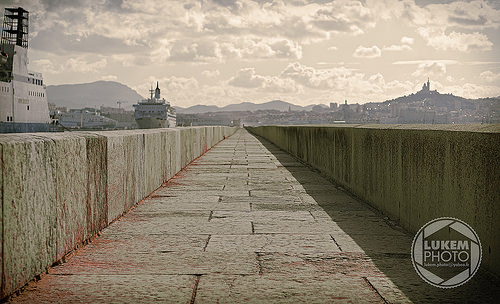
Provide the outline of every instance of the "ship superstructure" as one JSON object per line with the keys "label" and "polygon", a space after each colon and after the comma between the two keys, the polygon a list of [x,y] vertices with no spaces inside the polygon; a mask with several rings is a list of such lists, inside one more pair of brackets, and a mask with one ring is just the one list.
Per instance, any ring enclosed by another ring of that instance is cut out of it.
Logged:
{"label": "ship superstructure", "polygon": [[161,98],[159,84],[157,81],[156,89],[150,89],[150,99],[143,100],[134,105],[135,111],[134,116],[137,123],[140,128],[161,128],[176,127],[176,116],[175,109],[171,107],[170,103],[163,98]]}
{"label": "ship superstructure", "polygon": [[79,109],[71,110],[65,113],[61,113],[57,116],[59,120],[59,124],[66,128],[89,129],[104,129],[115,128],[117,124],[117,121],[107,117],[103,116],[98,112],[94,110],[93,111],[87,108],[88,109]]}
{"label": "ship superstructure", "polygon": [[41,73],[33,72],[28,71],[28,33],[29,13],[21,7],[5,9],[0,46],[0,132],[28,132],[51,131],[54,127],[51,123],[47,101],[46,90]]}

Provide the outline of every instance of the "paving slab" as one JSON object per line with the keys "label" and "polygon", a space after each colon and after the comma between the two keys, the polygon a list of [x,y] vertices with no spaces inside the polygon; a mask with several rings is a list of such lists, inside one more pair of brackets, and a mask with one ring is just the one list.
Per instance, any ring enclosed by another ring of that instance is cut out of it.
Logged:
{"label": "paving slab", "polygon": [[196,276],[184,275],[107,275],[48,275],[38,282],[29,284],[22,295],[13,299],[17,303],[149,303],[153,302],[172,303],[189,303],[191,297]]}
{"label": "paving slab", "polygon": [[265,141],[256,138],[244,130],[240,130],[199,158],[130,211],[102,231],[100,236],[65,259],[63,263],[53,267],[37,282],[31,282],[20,295],[9,300],[20,303],[54,303],[97,302],[148,303],[152,302],[201,303],[384,303],[496,302],[500,289],[485,275],[479,274],[461,288],[446,290],[435,288],[422,281],[413,268],[410,257],[412,237],[377,211],[349,194],[291,156]]}

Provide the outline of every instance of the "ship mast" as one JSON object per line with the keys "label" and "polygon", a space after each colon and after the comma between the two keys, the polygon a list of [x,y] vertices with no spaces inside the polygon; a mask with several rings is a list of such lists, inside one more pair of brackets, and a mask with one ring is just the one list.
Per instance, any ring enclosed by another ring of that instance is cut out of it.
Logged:
{"label": "ship mast", "polygon": [[12,44],[20,46],[24,48],[28,48],[28,28],[29,12],[20,7],[16,8],[5,8],[5,12],[2,32],[1,43],[4,44]]}

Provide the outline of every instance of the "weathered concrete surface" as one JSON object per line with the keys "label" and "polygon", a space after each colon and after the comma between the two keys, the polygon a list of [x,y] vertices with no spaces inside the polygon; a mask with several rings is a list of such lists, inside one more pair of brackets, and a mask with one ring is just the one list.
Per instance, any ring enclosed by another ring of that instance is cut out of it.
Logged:
{"label": "weathered concrete surface", "polygon": [[107,140],[105,136],[91,135],[86,135],[87,171],[88,177],[87,182],[87,198],[86,203],[87,209],[87,236],[91,236],[96,234],[104,228],[107,224],[107,211],[108,207],[107,200],[107,177],[108,173],[107,162]]}
{"label": "weathered concrete surface", "polygon": [[2,255],[2,297],[22,286],[36,275],[43,271],[56,260],[57,239],[56,168],[56,164],[53,156],[57,147],[54,142],[28,135],[22,136],[18,135],[2,138],[2,164],[3,168],[2,201],[2,229],[3,242]]}
{"label": "weathered concrete surface", "polygon": [[[2,164],[1,193],[1,266],[0,299],[10,294],[43,272],[56,261],[93,236],[182,169],[180,129],[157,129],[126,131],[19,134],[0,135],[0,147]],[[206,136],[202,136],[203,126],[193,132],[188,128],[182,130],[192,135],[182,139],[193,142],[184,144],[197,147],[183,160],[188,163],[205,151],[205,147],[209,147]],[[211,138],[212,142],[222,140],[224,134],[232,134],[236,129],[225,127],[208,127],[212,129],[222,129],[220,138]]]}
{"label": "weathered concrete surface", "polygon": [[250,131],[266,138],[282,149],[303,160],[325,174],[357,196],[365,200],[407,229],[414,233],[430,220],[441,217],[452,217],[460,219],[471,225],[479,236],[483,247],[482,266],[500,277],[500,125],[446,125],[442,126],[410,125],[349,125],[347,126],[269,126],[249,128]]}
{"label": "weathered concrete surface", "polygon": [[198,159],[130,212],[103,230],[102,235],[86,246],[77,250],[67,262],[53,268],[37,282],[31,282],[20,295],[9,299],[15,303],[85,302],[150,302],[154,301],[204,303],[271,303],[275,302],[312,303],[338,302],[342,303],[469,302],[495,302],[499,295],[499,288],[480,272],[462,287],[448,290],[431,287],[420,278],[411,265],[410,250],[412,237],[364,203],[358,201],[292,157],[266,142],[262,143],[243,129]]}

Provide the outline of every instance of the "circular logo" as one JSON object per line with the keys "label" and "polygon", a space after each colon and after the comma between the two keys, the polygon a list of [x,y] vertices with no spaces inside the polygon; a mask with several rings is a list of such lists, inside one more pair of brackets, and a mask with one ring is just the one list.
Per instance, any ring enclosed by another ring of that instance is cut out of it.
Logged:
{"label": "circular logo", "polygon": [[434,286],[442,288],[451,288],[459,286],[471,279],[477,271],[481,262],[482,250],[479,238],[475,232],[469,225],[462,221],[454,218],[444,217],[432,220],[423,226],[417,233],[414,238],[411,251],[412,261],[415,269],[421,278],[428,283]]}

